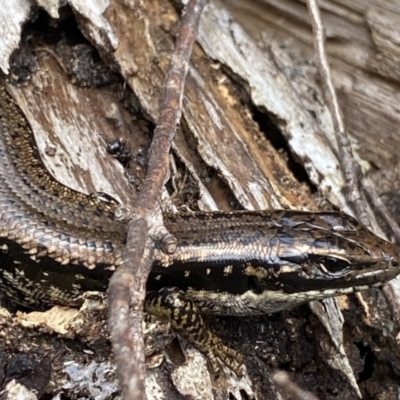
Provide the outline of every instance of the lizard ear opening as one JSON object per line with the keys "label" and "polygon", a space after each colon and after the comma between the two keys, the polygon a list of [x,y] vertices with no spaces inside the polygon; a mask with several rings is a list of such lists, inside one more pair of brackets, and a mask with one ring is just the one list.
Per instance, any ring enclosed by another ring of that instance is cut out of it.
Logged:
{"label": "lizard ear opening", "polygon": [[249,276],[248,279],[248,289],[252,291],[253,293],[257,294],[261,294],[263,291],[262,285],[258,277],[254,276]]}

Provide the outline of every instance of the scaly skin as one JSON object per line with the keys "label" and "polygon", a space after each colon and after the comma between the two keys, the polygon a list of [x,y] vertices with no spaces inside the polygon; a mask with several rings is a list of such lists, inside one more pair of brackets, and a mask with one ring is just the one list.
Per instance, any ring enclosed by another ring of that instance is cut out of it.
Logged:
{"label": "scaly skin", "polygon": [[[276,210],[272,211],[257,211],[169,214],[163,215],[166,228],[177,238],[177,250],[170,256],[156,250],[153,268],[148,284],[147,309],[154,314],[169,319],[176,330],[209,357],[214,371],[218,372],[217,356],[238,373],[242,358],[238,353],[222,344],[220,340],[205,328],[201,314],[234,315],[242,316],[270,313],[293,307],[299,304],[381,285],[400,273],[397,258],[400,252],[398,247],[376,236],[352,218],[340,212],[311,213],[301,211]],[[120,263],[127,229],[124,223],[113,220],[117,204],[80,193],[64,186],[51,176],[42,163],[30,126],[19,108],[7,93],[4,87],[0,86],[0,291],[20,304],[33,308],[44,308],[55,304],[79,306],[83,292],[90,290],[106,290],[110,275]]]}

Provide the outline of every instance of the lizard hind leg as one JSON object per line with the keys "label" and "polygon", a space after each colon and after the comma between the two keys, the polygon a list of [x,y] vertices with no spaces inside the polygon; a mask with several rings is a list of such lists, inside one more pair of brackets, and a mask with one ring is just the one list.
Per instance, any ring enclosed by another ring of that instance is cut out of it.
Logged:
{"label": "lizard hind leg", "polygon": [[200,312],[192,300],[186,299],[184,291],[174,287],[161,288],[158,292],[149,293],[146,299],[146,307],[148,312],[161,319],[170,321],[172,327],[179,335],[197,348],[208,359],[213,375],[216,377],[220,376],[221,370],[218,358],[237,375],[241,376],[241,365],[243,364],[244,358],[240,353],[225,345],[221,339],[213,334],[206,326]]}

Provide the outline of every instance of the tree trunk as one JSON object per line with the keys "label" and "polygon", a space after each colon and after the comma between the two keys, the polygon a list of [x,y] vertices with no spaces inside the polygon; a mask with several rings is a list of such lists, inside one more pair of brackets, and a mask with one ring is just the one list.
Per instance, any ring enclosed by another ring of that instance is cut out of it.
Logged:
{"label": "tree trunk", "polygon": [[[211,1],[205,10],[186,83],[183,116],[171,156],[171,179],[165,191],[165,207],[209,210],[286,208],[316,210],[334,207],[350,212],[343,193],[345,185],[336,151],[337,146],[330,115],[319,85],[319,78],[313,62],[312,33],[304,1],[279,0],[237,1]],[[104,192],[122,202],[134,196],[144,174],[147,151],[158,112],[162,83],[173,44],[181,3],[158,0],[143,1],[111,0],[107,7],[72,0],[63,8],[32,8],[29,0],[13,0],[0,10],[0,66],[8,79],[7,87],[31,123],[46,165],[60,182],[86,193]],[[183,342],[185,359],[173,340],[163,352],[159,343],[172,341],[167,327],[152,320],[148,323],[149,363],[146,385],[148,398],[187,399],[286,399],[285,394],[279,394],[271,378],[274,370],[287,370],[295,383],[323,399],[398,399],[400,356],[397,343],[399,313],[395,282],[384,291],[376,289],[267,316],[252,318],[209,318],[210,329],[246,356],[247,374],[239,380],[229,371],[215,383],[209,375],[205,359]],[[330,63],[345,122],[355,152],[365,174],[371,176],[394,217],[399,216],[397,196],[399,185],[399,114],[396,100],[400,95],[398,60],[400,56],[400,1],[330,1],[320,1]],[[46,399],[61,393],[67,398],[111,399],[118,393],[106,331],[104,306],[98,306],[98,296],[91,295],[80,312],[58,307],[47,313],[0,314],[0,378],[0,385],[13,378]],[[122,138],[132,153],[128,167],[129,181],[122,165],[106,153],[106,142]]]}

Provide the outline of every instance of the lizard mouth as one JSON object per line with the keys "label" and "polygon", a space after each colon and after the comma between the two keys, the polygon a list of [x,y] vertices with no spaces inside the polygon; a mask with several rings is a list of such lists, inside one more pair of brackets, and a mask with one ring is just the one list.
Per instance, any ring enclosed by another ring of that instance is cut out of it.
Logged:
{"label": "lizard mouth", "polygon": [[358,285],[359,281],[360,283],[368,285],[370,281],[370,286],[379,286],[397,277],[400,273],[400,271],[398,267],[391,266],[386,269],[379,270],[375,271],[369,271],[359,275],[355,277]]}
{"label": "lizard mouth", "polygon": [[400,267],[389,264],[371,263],[370,265],[356,266],[351,266],[341,271],[331,272],[316,266],[300,267],[302,266],[292,267],[281,274],[275,279],[268,278],[261,280],[249,276],[249,288],[258,294],[264,291],[280,291],[284,293],[302,293],[319,291],[324,292],[331,290],[336,290],[338,294],[362,290],[368,287],[375,287],[380,286],[393,279],[400,274]]}

